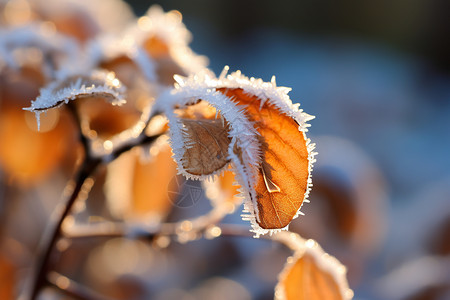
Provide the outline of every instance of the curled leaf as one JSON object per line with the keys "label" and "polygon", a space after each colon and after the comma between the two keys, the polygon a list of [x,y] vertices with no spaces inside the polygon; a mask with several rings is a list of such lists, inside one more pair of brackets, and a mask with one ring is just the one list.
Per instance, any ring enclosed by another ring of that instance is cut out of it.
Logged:
{"label": "curled leaf", "polygon": [[24,110],[35,112],[38,123],[38,127],[40,126],[39,115],[49,109],[61,106],[61,105],[66,104],[70,101],[82,98],[94,97],[103,98],[115,105],[120,105],[124,103],[123,95],[125,90],[120,81],[116,78],[114,73],[97,70],[95,70],[86,75],[82,75],[69,77],[51,83],[46,87],[41,89],[39,97],[31,103],[31,107],[24,108]]}
{"label": "curled leaf", "polygon": [[184,125],[186,137],[189,144],[184,154],[182,162],[186,171],[194,175],[208,175],[213,173],[218,170],[222,169],[229,161],[227,153],[230,142],[230,138],[228,136],[228,130],[227,126],[223,124],[221,120],[196,120],[185,119],[181,120]]}
{"label": "curled leaf", "polygon": [[[311,173],[315,155],[314,146],[305,135],[308,126],[306,122],[314,118],[298,108],[298,104],[294,105],[287,95],[290,89],[276,86],[275,80],[264,82],[260,79],[248,78],[237,72],[226,76],[226,71],[217,79],[206,71],[187,78],[177,77],[176,90],[157,101],[156,108],[166,112],[171,130],[172,144],[180,170],[185,176],[193,177],[185,163],[187,150],[192,146],[198,152],[198,164],[212,160],[208,151],[199,151],[207,138],[193,140],[189,139],[199,128],[186,129],[182,119],[173,113],[174,108],[185,109],[201,100],[210,104],[226,125],[227,130],[222,133],[223,138],[226,132],[228,140],[228,159],[231,163],[245,200],[246,219],[250,220],[256,236],[276,230],[287,229],[288,224],[300,213],[300,208],[307,197],[311,187]],[[197,179],[205,179],[201,176],[223,173],[224,168],[215,167],[210,170],[205,169],[193,175]],[[210,137],[209,142],[215,142]]]}
{"label": "curled leaf", "polygon": [[117,77],[129,88],[133,87],[142,80],[146,81],[147,85],[157,81],[156,68],[155,62],[152,60],[141,46],[137,45],[128,38],[115,38],[107,36],[94,40],[88,44],[87,51],[89,54],[87,64],[94,68],[97,67],[104,69],[110,70],[115,72]]}
{"label": "curled leaf", "polygon": [[[258,145],[257,133],[241,109],[233,103],[224,95],[210,88],[206,85],[193,88],[179,88],[162,94],[157,100],[154,107],[155,111],[161,111],[165,113],[169,121],[171,143],[174,153],[174,157],[178,164],[179,172],[188,178],[203,180],[216,174],[221,174],[226,168],[228,162],[232,160],[231,153],[235,156],[234,152],[236,148],[241,149],[240,155],[247,162],[253,165],[258,165]],[[194,108],[206,102],[212,110],[206,107]],[[245,146],[241,141],[245,141],[249,144]]]}
{"label": "curled leaf", "polygon": [[221,88],[220,91],[229,97],[235,102],[246,107],[245,112],[254,125],[260,135],[261,147],[261,162],[255,184],[251,187],[255,190],[257,207],[255,209],[257,216],[256,220],[263,229],[278,229],[286,227],[297,214],[303,202],[310,183],[309,174],[309,158],[308,143],[303,131],[299,130],[299,125],[296,120],[282,111],[274,103],[272,99],[262,99],[258,96],[245,91],[241,88]]}
{"label": "curled leaf", "polygon": [[326,253],[323,250],[314,240],[304,240],[294,233],[290,233],[278,239],[285,242],[295,251],[293,256],[289,257],[285,266],[279,277],[279,281],[275,289],[275,299],[280,300],[348,300],[353,298],[353,291],[348,287],[348,283],[346,277],[346,269],[337,259]]}

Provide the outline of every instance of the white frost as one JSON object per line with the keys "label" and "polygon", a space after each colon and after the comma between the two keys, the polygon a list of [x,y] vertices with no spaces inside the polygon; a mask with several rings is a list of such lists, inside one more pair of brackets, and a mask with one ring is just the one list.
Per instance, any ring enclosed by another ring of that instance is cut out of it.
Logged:
{"label": "white frost", "polygon": [[123,56],[130,58],[140,69],[149,83],[151,82],[155,82],[157,78],[156,73],[156,67],[155,63],[136,42],[130,35],[125,35],[122,39],[111,35],[103,35],[89,43],[86,50],[87,54],[86,60],[88,60],[87,64],[92,68],[96,67],[100,64],[104,62],[110,61],[116,58]]}
{"label": "white frost", "polygon": [[64,79],[55,81],[40,90],[40,95],[32,102],[30,107],[23,109],[30,111],[35,112],[39,130],[40,126],[40,114],[51,108],[55,108],[67,103],[72,100],[89,97],[99,97],[107,99],[114,105],[120,105],[126,102],[124,98],[125,89],[120,82],[115,76],[113,72],[109,72],[101,70],[95,70],[87,74],[73,75]]}
{"label": "white frost", "polygon": [[13,69],[17,69],[21,67],[24,59],[28,59],[28,57],[17,57],[18,52],[17,49],[34,48],[40,51],[43,59],[43,71],[48,78],[52,78],[55,67],[53,64],[58,63],[57,68],[66,61],[73,62],[78,60],[80,53],[80,48],[74,39],[65,36],[52,31],[47,28],[44,23],[35,22],[24,26],[0,30],[0,66],[6,66]]}
{"label": "white frost", "polygon": [[142,45],[147,38],[154,36],[160,39],[166,43],[169,49],[170,55],[186,74],[190,74],[198,72],[205,68],[208,63],[208,59],[204,56],[198,55],[193,52],[188,45],[192,39],[192,36],[183,23],[181,13],[174,11],[164,12],[161,7],[157,5],[153,5],[148,10],[146,14],[139,19],[136,25],[130,27],[127,32],[127,36],[136,41],[137,45]]}

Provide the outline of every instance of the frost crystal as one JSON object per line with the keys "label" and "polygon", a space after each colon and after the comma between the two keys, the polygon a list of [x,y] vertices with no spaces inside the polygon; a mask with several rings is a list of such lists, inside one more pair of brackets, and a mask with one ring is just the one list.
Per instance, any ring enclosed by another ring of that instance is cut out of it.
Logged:
{"label": "frost crystal", "polygon": [[86,75],[83,74],[71,76],[61,80],[54,81],[44,88],[40,90],[40,95],[35,99],[37,100],[31,102],[31,107],[24,108],[24,110],[35,112],[38,124],[38,128],[40,128],[40,114],[51,108],[55,108],[67,103],[72,100],[90,97],[98,97],[103,98],[109,101],[114,105],[120,105],[126,102],[123,97],[125,90],[120,81],[116,78],[114,73],[101,70],[95,70]]}

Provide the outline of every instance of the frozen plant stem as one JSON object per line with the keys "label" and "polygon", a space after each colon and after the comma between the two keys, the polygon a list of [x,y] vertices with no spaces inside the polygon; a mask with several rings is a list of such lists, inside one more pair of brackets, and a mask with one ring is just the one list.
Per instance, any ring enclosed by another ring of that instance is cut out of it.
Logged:
{"label": "frozen plant stem", "polygon": [[162,133],[152,136],[146,136],[145,130],[150,121],[152,116],[149,116],[145,123],[144,127],[137,139],[130,139],[130,143],[126,143],[113,151],[109,157],[98,156],[93,156],[90,146],[89,140],[83,134],[78,113],[75,106],[69,106],[71,112],[75,119],[80,135],[79,137],[84,149],[85,155],[84,161],[78,171],[74,180],[75,184],[71,193],[66,202],[56,208],[52,216],[49,224],[41,240],[38,252],[38,259],[34,275],[31,282],[30,300],[36,300],[42,288],[48,283],[47,276],[51,268],[51,257],[57,242],[62,235],[62,226],[66,218],[69,214],[81,191],[87,179],[93,175],[100,164],[109,162],[115,159],[125,152],[136,146],[150,144],[158,138]]}
{"label": "frozen plant stem", "polygon": [[90,156],[91,155],[90,151],[90,147],[88,138],[83,134],[81,119],[79,114],[77,108],[73,102],[69,102],[67,105],[69,111],[74,119],[75,123],[78,128],[77,129],[79,133],[79,139],[82,144],[86,156]]}
{"label": "frozen plant stem", "polygon": [[86,158],[77,174],[73,191],[61,209],[58,207],[55,211],[52,217],[47,231],[45,232],[40,244],[37,268],[32,283],[30,300],[35,300],[43,286],[47,283],[46,276],[50,267],[50,259],[55,245],[61,235],[61,227],[65,219],[70,212],[86,180],[92,175],[99,165],[102,159],[91,159],[87,154]]}

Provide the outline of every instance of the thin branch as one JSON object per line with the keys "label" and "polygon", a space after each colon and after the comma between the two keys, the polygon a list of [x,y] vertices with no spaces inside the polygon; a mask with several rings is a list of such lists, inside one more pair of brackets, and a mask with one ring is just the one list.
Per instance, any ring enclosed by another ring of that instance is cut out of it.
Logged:
{"label": "thin branch", "polygon": [[81,192],[85,182],[93,173],[102,161],[98,159],[92,160],[87,156],[78,173],[75,180],[75,186],[71,194],[64,205],[57,207],[52,216],[46,231],[41,239],[41,243],[39,248],[38,263],[34,277],[32,281],[31,294],[30,299],[36,299],[42,287],[46,282],[46,274],[49,272],[51,255],[54,247],[60,236],[61,232],[61,227],[65,219],[70,212],[73,205]]}
{"label": "thin branch", "polygon": [[90,144],[89,140],[85,135],[82,128],[82,122],[79,113],[75,104],[71,100],[67,105],[69,111],[75,120],[75,123],[78,128],[77,129],[79,133],[79,140],[81,141],[83,148],[86,152],[86,156],[90,156]]}
{"label": "thin branch", "polygon": [[48,275],[48,283],[66,295],[76,299],[83,300],[111,300],[107,298],[88,288],[56,272],[50,272]]}
{"label": "thin branch", "polygon": [[[92,239],[101,238],[109,238],[122,237],[127,236],[130,231],[123,223],[103,222],[89,225],[79,225],[73,226],[69,229],[64,229],[62,233],[66,238],[73,239],[83,239],[94,238]],[[151,235],[151,230],[146,231],[146,235]]]}
{"label": "thin branch", "polygon": [[136,139],[131,138],[129,142],[125,143],[113,150],[111,154],[98,157],[92,154],[89,141],[83,133],[81,128],[79,115],[75,107],[69,106],[78,126],[81,141],[85,151],[85,156],[84,161],[79,170],[74,180],[75,185],[71,194],[65,203],[56,208],[52,216],[49,224],[41,240],[39,251],[37,266],[31,284],[30,300],[35,300],[41,289],[46,283],[46,278],[51,266],[51,257],[55,245],[62,233],[62,225],[65,219],[69,214],[82,189],[84,184],[88,178],[92,176],[100,164],[109,162],[120,156],[123,153],[138,145],[142,145],[153,142],[161,135],[149,136],[145,135],[145,130],[151,119],[152,115],[146,116],[143,128]]}

